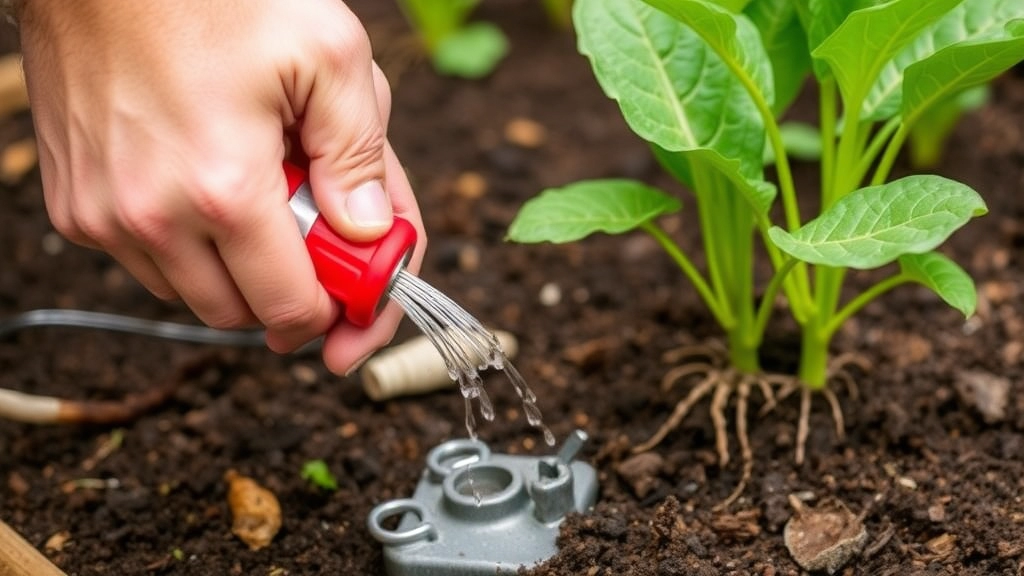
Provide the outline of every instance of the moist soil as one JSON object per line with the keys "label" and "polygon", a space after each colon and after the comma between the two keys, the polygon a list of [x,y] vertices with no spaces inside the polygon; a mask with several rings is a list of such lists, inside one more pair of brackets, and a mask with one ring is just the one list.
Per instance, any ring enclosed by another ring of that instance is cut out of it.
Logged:
{"label": "moist soil", "polygon": [[[596,237],[568,246],[507,244],[502,239],[519,205],[542,189],[585,178],[633,176],[687,196],[661,174],[644,144],[628,131],[614,104],[602,95],[570,32],[549,27],[536,1],[491,2],[479,15],[497,21],[511,38],[511,53],[493,76],[477,82],[438,77],[416,53],[404,23],[391,3],[365,0],[351,3],[366,23],[395,93],[390,132],[419,196],[431,242],[421,275],[486,322],[519,336],[517,366],[537,392],[547,423],[560,439],[579,427],[592,438],[580,456],[599,471],[600,493],[596,509],[563,523],[557,557],[527,573],[545,575],[799,574],[782,538],[794,496],[810,508],[837,499],[864,521],[867,545],[842,572],[846,574],[1024,574],[1024,223],[1020,195],[1024,182],[1024,74],[1011,74],[995,83],[990,105],[967,116],[953,136],[938,172],[975,186],[992,211],[957,234],[945,248],[979,282],[980,312],[968,322],[923,289],[903,287],[869,306],[838,334],[834,352],[861,354],[867,366],[851,369],[857,390],[836,386],[846,420],[846,438],[836,437],[826,402],[814,399],[806,463],[793,462],[799,402],[795,395],[760,417],[761,398],[753,394],[750,423],[754,473],[741,497],[724,510],[715,510],[741,479],[734,436],[730,465],[718,466],[707,400],[644,459],[631,458],[630,447],[651,435],[695,381],[662,392],[659,381],[676,364],[670,351],[721,336],[682,275],[647,236]],[[463,402],[455,389],[377,403],[365,396],[358,378],[328,375],[315,355],[278,356],[265,350],[201,346],[77,329],[32,329],[0,341],[0,387],[72,398],[110,399],[174,384],[169,401],[121,426],[38,426],[0,422],[0,516],[69,574],[383,574],[382,550],[364,527],[368,511],[380,501],[411,495],[431,447],[465,436]],[[156,301],[107,256],[59,241],[46,219],[37,171],[0,193],[0,315],[53,307],[115,312],[146,318],[195,322],[184,306]],[[284,525],[269,547],[253,552],[233,535],[224,474],[230,469],[251,477],[277,495]],[[527,425],[512,388],[499,373],[485,379],[498,413],[479,433],[495,452],[549,454],[538,432]],[[763,364],[772,371],[791,371],[798,353],[795,332],[780,313],[769,334]],[[323,458],[338,480],[337,491],[317,489],[299,476],[304,462]],[[664,222],[684,246],[696,247],[696,219],[686,210]],[[515,143],[505,133],[510,121],[524,118],[544,127],[536,141]],[[31,135],[28,115],[4,121],[0,133],[5,143]],[[815,167],[797,165],[799,186],[814,193]],[[856,273],[849,285],[863,288],[877,275]],[[795,114],[813,119],[814,112],[800,101]],[[406,323],[395,341],[416,335]],[[97,488],[81,479],[116,480]]]}

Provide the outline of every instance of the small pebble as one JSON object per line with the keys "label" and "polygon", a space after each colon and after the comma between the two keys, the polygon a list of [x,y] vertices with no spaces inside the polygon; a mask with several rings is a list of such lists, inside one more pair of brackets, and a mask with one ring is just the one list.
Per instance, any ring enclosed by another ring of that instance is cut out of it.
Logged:
{"label": "small pebble", "polygon": [[458,266],[461,271],[466,272],[476,272],[479,268],[481,259],[479,249],[470,243],[461,247],[458,251],[457,256]]}
{"label": "small pebble", "polygon": [[358,425],[352,422],[347,422],[338,427],[338,435],[345,439],[350,439],[354,437],[359,433],[359,429]]}
{"label": "small pebble", "polygon": [[657,484],[658,476],[662,469],[664,464],[663,458],[655,452],[645,452],[635,455],[619,463],[616,467],[616,472],[630,487],[636,496],[642,499],[652,492]]}
{"label": "small pebble", "polygon": [[899,476],[896,481],[899,485],[910,490],[917,490],[918,486],[917,482],[912,478],[905,476]]}
{"label": "small pebble", "polygon": [[23,496],[28,493],[31,487],[29,483],[22,476],[16,472],[11,472],[8,478],[7,486],[16,496]]}
{"label": "small pebble", "polygon": [[547,135],[546,128],[537,122],[527,118],[519,117],[511,120],[505,125],[504,136],[508,142],[520,147],[533,149],[541,146],[545,143]]}
{"label": "small pebble", "polygon": [[63,252],[65,245],[64,239],[57,232],[49,232],[42,237],[41,242],[42,249],[44,253],[50,256],[55,256]]}
{"label": "small pebble", "polygon": [[47,539],[44,545],[45,549],[50,552],[61,552],[66,544],[70,541],[71,537],[70,532],[65,530],[54,534]]}
{"label": "small pebble", "polygon": [[938,523],[944,522],[946,519],[946,514],[945,509],[943,505],[938,503],[934,504],[928,508],[928,516],[930,521]]}
{"label": "small pebble", "polygon": [[977,410],[987,424],[995,424],[1004,421],[1009,400],[1010,383],[1007,378],[982,371],[960,371],[954,384],[956,390],[962,402],[971,406]]}
{"label": "small pebble", "polygon": [[578,428],[584,428],[588,425],[590,421],[589,416],[585,413],[581,412],[577,412],[573,414],[572,419],[573,424]]}
{"label": "small pebble", "polygon": [[38,161],[38,152],[36,141],[32,138],[26,138],[7,146],[0,155],[0,181],[11,186],[21,181],[29,171],[35,167]]}
{"label": "small pebble", "polygon": [[459,175],[452,186],[455,192],[459,197],[472,200],[480,198],[487,192],[488,186],[486,180],[479,172],[467,171]]}
{"label": "small pebble", "polygon": [[299,383],[305,385],[310,385],[316,383],[318,376],[316,370],[307,364],[295,364],[290,371],[292,377]]}
{"label": "small pebble", "polygon": [[124,269],[119,266],[112,266],[103,273],[103,283],[105,288],[109,291],[115,291],[124,287],[128,280],[128,277]]}
{"label": "small pebble", "polygon": [[549,282],[543,285],[539,293],[539,301],[543,306],[550,307],[558,305],[561,301],[562,296],[561,289],[557,284]]}

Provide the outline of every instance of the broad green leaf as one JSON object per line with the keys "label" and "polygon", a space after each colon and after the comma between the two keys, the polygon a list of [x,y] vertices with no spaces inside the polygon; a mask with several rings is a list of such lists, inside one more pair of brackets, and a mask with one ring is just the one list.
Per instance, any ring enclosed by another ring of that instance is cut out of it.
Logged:
{"label": "broad green leaf", "polygon": [[444,38],[438,46],[433,58],[434,66],[440,73],[467,78],[481,78],[489,74],[507,53],[508,45],[506,37],[498,27],[490,23],[482,22],[474,22]]}
{"label": "broad green leaf", "polygon": [[904,88],[902,112],[904,123],[912,126],[919,116],[931,106],[964,90],[989,81],[1024,59],[1024,20],[1014,20],[1006,25],[1007,37],[999,40],[966,42],[949,46],[929,57],[908,67],[904,74]]}
{"label": "broad green leaf", "polygon": [[788,108],[803,86],[811,67],[811,60],[807,45],[807,39],[795,6],[791,0],[755,0],[746,7],[745,13],[759,31],[765,50],[772,66],[775,98],[773,111],[778,118]]}
{"label": "broad green leaf", "polygon": [[737,77],[752,89],[758,92],[770,107],[774,102],[774,87],[771,64],[760,39],[758,30],[746,16],[732,13],[706,0],[643,0],[648,4],[655,7],[685,24],[700,35]]}
{"label": "broad green leaf", "polygon": [[1024,0],[963,0],[962,4],[954,8],[937,22],[927,28],[885,65],[864,102],[862,117],[869,120],[883,120],[891,117],[899,112],[904,81],[904,72],[908,67],[929,57],[949,46],[966,42],[1006,40],[1014,35],[1006,30],[1006,24],[1015,19],[1024,18]]}
{"label": "broad green leaf", "polygon": [[[678,180],[694,189],[692,174],[696,171],[706,170],[724,177],[745,200],[754,212],[761,215],[767,214],[777,194],[777,190],[774,184],[763,180],[755,180],[746,178],[741,175],[739,161],[726,159],[713,150],[703,149],[688,151],[672,152],[653,145],[654,154],[664,168]],[[705,191],[694,190],[697,194]]]}
{"label": "broad green leaf", "polygon": [[827,62],[836,79],[845,102],[858,106],[876,80],[883,66],[921,31],[944,15],[964,0],[893,0],[887,3],[858,10],[850,14],[837,29],[814,50],[813,56]]}
{"label": "broad green leaf", "polygon": [[561,188],[548,189],[525,203],[510,226],[507,239],[522,243],[537,243],[541,242],[564,243],[577,240],[597,232],[616,234],[627,232],[661,215],[677,211],[682,207],[679,200],[659,190],[637,181],[620,179],[604,179],[577,182]]}
{"label": "broad green leaf", "polygon": [[769,230],[769,236],[780,249],[794,257],[812,264],[863,269],[875,268],[891,262],[903,255],[931,251],[973,217],[986,213],[987,209],[981,197],[967,185],[935,175],[911,176],[882,185],[858,189],[843,197],[818,217],[791,234],[778,226]]}
{"label": "broad green leaf", "polygon": [[973,281],[963,269],[947,257],[937,252],[927,252],[920,254],[908,254],[900,257],[899,262],[902,273],[930,289],[949,305],[963,313],[966,318],[974,314],[977,303],[976,289]]}
{"label": "broad green leaf", "polygon": [[724,8],[734,13],[742,13],[751,1],[752,0],[710,0],[711,2]]}
{"label": "broad green leaf", "polygon": [[[841,25],[844,20],[854,11],[876,5],[880,0],[792,0],[803,28],[806,32],[808,52],[812,52]],[[832,74],[828,64],[820,60],[812,59],[813,70],[819,80],[830,78]]]}
{"label": "broad green leaf", "polygon": [[713,149],[725,158],[739,160],[744,177],[759,179],[762,173],[761,156],[764,139],[764,128],[757,110],[745,89],[707,43],[695,32],[664,13],[645,4],[640,0],[576,0],[574,4],[574,20],[580,52],[590,59],[595,75],[605,93],[617,101],[626,121],[634,132],[651,143],[671,151]]}

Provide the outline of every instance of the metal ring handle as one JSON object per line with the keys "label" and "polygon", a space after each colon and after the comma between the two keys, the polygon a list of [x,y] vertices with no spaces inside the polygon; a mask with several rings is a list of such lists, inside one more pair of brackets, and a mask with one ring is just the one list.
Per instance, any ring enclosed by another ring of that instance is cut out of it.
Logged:
{"label": "metal ring handle", "polygon": [[477,464],[490,460],[491,453],[488,445],[478,440],[466,439],[454,439],[446,442],[434,448],[428,453],[427,464],[431,479],[436,482],[441,482],[455,470],[473,464]]}
{"label": "metal ring handle", "polygon": [[[386,545],[402,545],[411,543],[421,540],[434,540],[437,536],[437,531],[433,524],[428,521],[428,515],[423,505],[414,499],[397,499],[381,503],[373,508],[368,517],[367,526],[372,536],[380,543]],[[419,517],[420,523],[411,529],[401,530],[389,530],[382,525],[386,519],[410,512]]]}

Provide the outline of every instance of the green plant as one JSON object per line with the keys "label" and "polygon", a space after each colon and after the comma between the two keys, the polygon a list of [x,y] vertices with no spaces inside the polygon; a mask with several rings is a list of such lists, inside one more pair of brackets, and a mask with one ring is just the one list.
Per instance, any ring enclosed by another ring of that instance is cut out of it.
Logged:
{"label": "green plant", "polygon": [[319,488],[332,491],[337,490],[338,487],[336,479],[330,470],[327,464],[323,460],[317,459],[315,460],[306,461],[303,465],[300,473],[302,478]]}
{"label": "green plant", "polygon": [[559,28],[569,28],[572,24],[572,6],[573,0],[541,0],[541,4],[550,22]]}
{"label": "green plant", "polygon": [[481,0],[397,0],[407,20],[420,37],[427,52],[430,56],[434,67],[439,73],[468,78],[479,78],[488,75],[508,52],[507,38],[495,24],[487,22],[468,22],[469,16]]}
{"label": "green plant", "polygon": [[[905,141],[925,117],[969,89],[984,84],[1024,58],[1024,1],[1004,0],[577,0],[573,15],[581,52],[586,55],[604,92],[617,101],[629,127],[649,143],[662,166],[693,193],[706,265],[704,274],[655,220],[680,208],[678,199],[642,183],[625,180],[593,180],[547,190],[524,205],[509,229],[508,238],[520,242],[570,242],[596,232],[617,233],[640,229],[650,233],[679,265],[726,334],[730,363],[742,387],[760,372],[758,354],[777,295],[783,294],[803,334],[797,378],[804,391],[796,459],[801,460],[810,391],[828,392],[830,340],[843,323],[868,302],[899,285],[915,282],[926,286],[967,316],[973,313],[976,297],[973,281],[958,265],[934,250],[959,227],[987,210],[979,194],[963,184],[934,175],[916,175],[890,181],[890,171]],[[808,220],[808,205],[800,205],[779,120],[810,76],[819,84],[820,212]],[[876,269],[892,264],[893,272],[865,291],[842,302],[843,282],[850,269]],[[758,236],[775,272],[758,296],[752,274]],[[774,158],[776,181],[764,179],[764,157]],[[676,423],[696,398],[687,398],[670,420]],[[721,411],[720,398],[711,408]]]}

